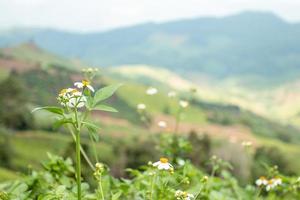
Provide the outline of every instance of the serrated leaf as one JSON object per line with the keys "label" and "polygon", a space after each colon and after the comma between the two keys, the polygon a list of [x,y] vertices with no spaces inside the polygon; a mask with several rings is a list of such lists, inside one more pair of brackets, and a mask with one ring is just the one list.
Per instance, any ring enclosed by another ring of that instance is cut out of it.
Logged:
{"label": "serrated leaf", "polygon": [[114,108],[106,105],[100,104],[101,105],[97,105],[91,110],[96,110],[110,112],[117,112],[119,111]]}
{"label": "serrated leaf", "polygon": [[53,113],[61,115],[63,115],[64,112],[62,108],[58,107],[50,106],[46,106],[44,107],[39,107],[32,110],[31,113],[33,113],[40,110],[45,110],[50,112]]}
{"label": "serrated leaf", "polygon": [[96,91],[94,98],[93,104],[94,106],[98,104],[100,102],[112,96],[115,92],[122,84],[115,84],[113,85],[107,86],[98,90],[99,91]]}

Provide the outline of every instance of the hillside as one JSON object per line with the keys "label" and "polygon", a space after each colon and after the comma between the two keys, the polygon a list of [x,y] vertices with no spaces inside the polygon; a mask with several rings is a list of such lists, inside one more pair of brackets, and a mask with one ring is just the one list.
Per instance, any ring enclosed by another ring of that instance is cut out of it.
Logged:
{"label": "hillside", "polygon": [[81,34],[44,29],[18,29],[0,33],[0,45],[5,46],[31,40],[43,48],[55,53],[72,58],[78,58],[95,65],[108,66],[127,64],[143,64],[166,67],[195,81],[199,80],[199,75],[218,80],[230,79],[250,88],[270,87],[297,79],[300,74],[299,60],[300,48],[300,40],[298,36],[300,32],[300,24],[289,24],[271,13],[246,12],[241,14],[219,18],[199,18],[176,21],[159,24],[151,23],[138,25],[130,27],[117,29],[105,32]]}
{"label": "hillside", "polygon": [[[207,155],[214,154],[224,156],[224,151],[229,154],[224,158],[238,167],[234,173],[239,177],[248,178],[239,169],[251,169],[250,161],[245,161],[248,157],[243,150],[237,158],[235,154],[236,149],[242,149],[241,142],[250,140],[260,156],[265,156],[264,161],[270,164],[277,164],[286,173],[299,174],[300,161],[293,159],[299,156],[300,130],[292,126],[287,126],[260,116],[252,112],[231,104],[226,104],[202,98],[203,93],[210,91],[198,88],[199,98],[190,96],[188,90],[195,85],[167,69],[158,69],[154,71],[152,67],[141,65],[143,66],[123,66],[118,68],[101,70],[101,76],[96,79],[93,85],[96,89],[112,83],[120,83],[124,84],[107,104],[113,105],[120,113],[111,114],[103,112],[94,112],[92,116],[95,123],[99,124],[101,128],[99,132],[101,142],[97,145],[97,149],[102,153],[101,160],[112,166],[117,166],[111,172],[117,176],[122,176],[121,169],[133,166],[140,163],[145,163],[157,154],[157,149],[153,147],[153,140],[157,139],[162,131],[157,125],[159,121],[164,120],[169,126],[163,133],[163,137],[172,133],[175,125],[175,116],[178,111],[178,99],[190,99],[190,106],[185,110],[178,130],[182,136],[190,138],[192,134],[196,134],[198,141],[204,140],[209,142],[209,148],[205,150]],[[12,115],[14,121],[23,120],[29,118],[29,126],[8,127],[0,128],[0,146],[1,156],[11,152],[9,162],[1,163],[0,168],[0,179],[14,179],[18,177],[16,171],[24,173],[28,170],[26,166],[30,163],[32,168],[38,168],[40,162],[48,152],[61,155],[68,155],[72,145],[70,136],[65,134],[64,129],[55,129],[51,128],[56,117],[46,112],[36,112],[32,117],[29,110],[40,105],[57,105],[57,93],[64,87],[70,87],[72,82],[83,79],[78,69],[73,70],[71,61],[48,53],[32,44],[23,44],[19,46],[1,49],[5,55],[0,58],[17,64],[18,68],[14,68],[10,65],[2,64],[1,69],[7,71],[6,75],[0,82],[6,86],[0,88],[2,104],[0,111],[5,110],[5,116],[12,114],[24,107],[28,108],[19,116]],[[149,123],[145,124],[141,119],[136,107],[140,103],[145,103],[147,107],[146,111],[149,118]],[[84,132],[82,141],[88,153],[92,155],[88,141],[88,135]],[[158,93],[154,96],[146,95],[146,91],[149,86],[158,87]],[[178,96],[174,98],[169,98],[167,93],[172,90],[176,90]],[[58,61],[68,63],[67,66],[54,64]],[[194,148],[199,148],[197,142]],[[260,163],[254,164],[257,168]],[[4,106],[9,106],[8,111]],[[5,126],[1,120],[1,126]],[[22,95],[17,94],[19,91]]]}
{"label": "hillside", "polygon": [[[298,129],[282,125],[273,121],[269,120],[237,106],[233,104],[221,103],[226,101],[216,101],[216,99],[222,97],[218,92],[210,92],[211,87],[200,87],[165,69],[159,69],[155,70],[148,66],[125,66],[115,69],[111,69],[102,71],[103,75],[96,80],[95,85],[105,85],[116,82],[122,82],[126,84],[119,90],[112,102],[120,112],[113,115],[108,115],[108,117],[119,118],[134,124],[139,124],[138,113],[135,106],[140,103],[144,103],[149,106],[147,108],[156,122],[160,117],[166,118],[172,122],[173,116],[176,112],[178,98],[190,98],[188,92],[190,88],[195,87],[199,91],[196,95],[193,103],[187,111],[184,121],[191,124],[190,128],[185,132],[196,129],[207,124],[214,124],[223,126],[236,125],[246,126],[255,134],[264,137],[276,138],[286,142],[300,142],[300,135]],[[19,80],[25,88],[30,88],[27,94],[30,105],[39,105],[56,104],[56,96],[61,87],[68,87],[68,82],[72,82],[77,81],[82,78],[79,74],[79,70],[72,69],[72,61],[57,57],[42,50],[32,44],[25,44],[11,48],[1,49],[5,56],[0,59],[10,59],[11,62],[18,63],[18,69],[13,76]],[[158,87],[159,92],[155,98],[144,94],[148,86],[153,86]],[[174,99],[168,99],[167,94],[169,90],[174,90],[179,93],[179,97]],[[2,69],[8,70],[13,70],[10,65],[3,63]],[[54,64],[59,61],[67,65],[62,65]]]}

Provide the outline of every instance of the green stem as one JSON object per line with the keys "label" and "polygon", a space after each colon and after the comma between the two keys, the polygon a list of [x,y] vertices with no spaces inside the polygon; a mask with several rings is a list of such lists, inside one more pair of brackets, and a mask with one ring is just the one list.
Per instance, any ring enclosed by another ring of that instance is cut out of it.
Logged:
{"label": "green stem", "polygon": [[255,200],[258,200],[261,192],[262,191],[262,187],[259,187],[259,189],[256,195]]}
{"label": "green stem", "polygon": [[[80,150],[82,155],[90,167],[94,172],[95,168],[90,160],[82,147],[83,146],[80,146]],[[74,132],[70,126],[68,125],[67,127],[71,134],[75,142],[76,142],[76,137]]]}
{"label": "green stem", "polygon": [[94,152],[95,161],[98,163],[99,162],[98,157],[96,146],[96,142],[91,135],[90,133],[89,136],[92,144],[93,154]]}
{"label": "green stem", "polygon": [[77,187],[77,192],[78,200],[81,200],[81,166],[80,149],[80,132],[77,128],[76,135],[76,166],[77,164],[76,171]]}
{"label": "green stem", "polygon": [[154,185],[154,181],[156,177],[156,173],[152,176],[151,181],[151,185],[150,196],[150,200],[154,199],[153,198]]}
{"label": "green stem", "polygon": [[102,175],[100,175],[99,183],[99,187],[102,200],[104,200],[104,195],[102,185]]}
{"label": "green stem", "polygon": [[81,200],[81,157],[80,148],[81,150],[80,141],[80,123],[78,117],[77,109],[75,106],[74,113],[75,111],[76,128],[76,134],[75,132],[76,138],[76,171],[77,189],[77,199],[80,200]]}

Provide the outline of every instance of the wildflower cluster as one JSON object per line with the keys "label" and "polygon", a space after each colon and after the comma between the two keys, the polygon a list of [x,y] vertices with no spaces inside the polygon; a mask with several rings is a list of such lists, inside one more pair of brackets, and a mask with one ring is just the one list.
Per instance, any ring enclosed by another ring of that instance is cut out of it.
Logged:
{"label": "wildflower cluster", "polygon": [[194,199],[194,195],[192,194],[190,194],[184,191],[178,190],[175,192],[175,196],[177,200],[190,200]]}
{"label": "wildflower cluster", "polygon": [[270,190],[274,189],[282,184],[282,179],[278,177],[272,178],[268,180],[266,177],[263,176],[261,177],[260,178],[256,180],[256,185],[260,187],[265,187],[266,192],[267,191],[271,191]]}

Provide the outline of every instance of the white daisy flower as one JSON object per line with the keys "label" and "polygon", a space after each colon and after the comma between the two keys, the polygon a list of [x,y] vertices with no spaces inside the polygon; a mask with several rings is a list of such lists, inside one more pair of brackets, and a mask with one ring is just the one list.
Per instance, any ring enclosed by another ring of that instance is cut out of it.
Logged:
{"label": "white daisy flower", "polygon": [[140,110],[145,110],[146,109],[146,105],[142,103],[141,103],[137,105],[137,109]]}
{"label": "white daisy flower", "polygon": [[177,190],[175,193],[175,195],[176,199],[181,200],[191,200],[195,198],[194,195],[180,190]]}
{"label": "white daisy flower", "polygon": [[179,104],[182,108],[186,108],[189,104],[189,102],[187,101],[181,100],[180,99]]}
{"label": "white daisy flower", "polygon": [[82,97],[78,96],[77,97],[75,96],[72,98],[71,98],[67,104],[67,106],[72,108],[76,106],[77,108],[81,108],[84,107],[87,100],[85,96],[80,96]]}
{"label": "white daisy flower", "polygon": [[73,89],[70,93],[71,96],[70,97],[69,101],[67,102],[67,106],[72,107],[70,108],[75,107],[80,108],[84,107],[87,100],[85,96],[82,95],[82,92],[80,92],[76,89]]}
{"label": "white daisy flower", "polygon": [[166,128],[167,127],[167,123],[164,121],[159,121],[158,124],[159,127],[162,128]]}
{"label": "white daisy flower", "polygon": [[93,87],[90,85],[90,81],[86,80],[82,80],[81,82],[75,82],[74,85],[75,86],[78,88],[82,88],[86,87],[87,88],[91,91],[94,92],[95,91]]}
{"label": "white daisy flower", "polygon": [[80,92],[76,89],[72,88],[69,88],[61,90],[57,98],[61,105],[64,106],[71,107],[71,108],[75,107],[80,108],[84,106],[87,100],[85,96],[82,95],[82,92]]}
{"label": "white daisy flower", "polygon": [[153,162],[153,166],[158,168],[160,170],[169,170],[173,169],[173,166],[169,163],[167,158],[160,158],[160,160],[154,163]]}
{"label": "white daisy flower", "polygon": [[168,92],[168,97],[170,97],[171,98],[176,96],[176,92],[175,91],[172,91]]}
{"label": "white daisy flower", "polygon": [[274,184],[277,186],[282,184],[282,179],[277,177],[278,178],[273,178]]}
{"label": "white daisy flower", "polygon": [[263,176],[260,177],[260,178],[255,181],[257,182],[255,182],[257,186],[266,185],[268,184],[268,180]]}
{"label": "white daisy flower", "polygon": [[269,180],[267,186],[266,187],[266,191],[270,191],[270,190],[275,188],[277,186],[274,179],[270,179],[272,180]]}
{"label": "white daisy flower", "polygon": [[153,95],[157,93],[158,91],[156,88],[152,87],[151,87],[147,89],[146,94],[151,95]]}

